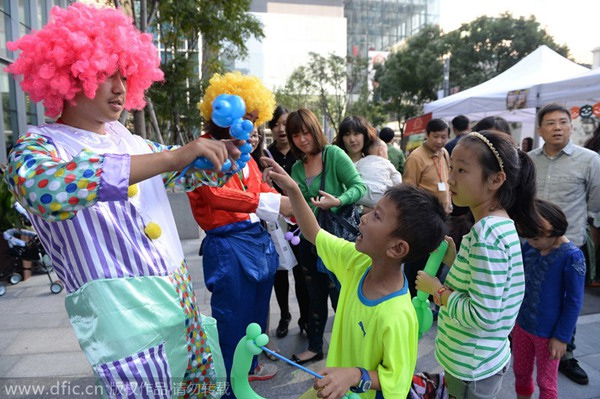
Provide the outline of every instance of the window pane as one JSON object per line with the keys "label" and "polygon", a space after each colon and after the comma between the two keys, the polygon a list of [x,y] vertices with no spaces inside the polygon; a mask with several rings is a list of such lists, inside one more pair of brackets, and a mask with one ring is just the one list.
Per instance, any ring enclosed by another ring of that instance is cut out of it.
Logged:
{"label": "window pane", "polygon": [[8,54],[6,46],[6,42],[11,39],[7,33],[7,27],[10,27],[10,20],[8,16],[4,13],[0,11],[0,56],[8,58]]}
{"label": "window pane", "polygon": [[[17,129],[16,125],[17,123],[17,115],[14,96],[14,81],[3,69],[5,65],[0,64],[0,91],[2,99],[2,103],[4,119],[4,135],[7,149],[11,149],[19,134],[15,133]],[[11,86],[13,90],[11,92]]]}

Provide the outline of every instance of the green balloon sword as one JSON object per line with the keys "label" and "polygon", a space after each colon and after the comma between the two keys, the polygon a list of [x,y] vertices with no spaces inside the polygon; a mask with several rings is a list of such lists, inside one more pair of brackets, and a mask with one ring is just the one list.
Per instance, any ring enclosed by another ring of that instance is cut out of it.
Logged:
{"label": "green balloon sword", "polygon": [[[433,323],[433,316],[429,300],[428,301],[429,294],[422,291],[417,291],[417,295],[412,300],[412,302],[416,312],[419,325],[419,339],[430,329]],[[430,253],[424,270],[428,275],[432,276],[436,275],[448,247],[448,244],[444,239],[436,250]]]}

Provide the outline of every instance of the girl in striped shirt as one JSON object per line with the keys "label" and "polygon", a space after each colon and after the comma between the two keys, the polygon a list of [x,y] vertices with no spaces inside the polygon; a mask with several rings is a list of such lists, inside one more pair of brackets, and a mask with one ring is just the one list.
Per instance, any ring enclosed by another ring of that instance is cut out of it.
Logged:
{"label": "girl in striped shirt", "polygon": [[440,308],[436,341],[436,359],[444,367],[449,398],[494,398],[500,390],[502,379],[510,360],[509,334],[513,327],[524,295],[524,273],[519,236],[532,237],[537,235],[542,221],[535,205],[535,168],[528,156],[513,146],[509,136],[488,131],[470,133],[457,144],[451,156],[451,173],[448,181],[453,203],[459,206],[469,206],[476,222],[461,243],[458,253],[451,239],[444,263],[452,266],[444,284],[421,271],[417,274],[417,289],[431,293]]}

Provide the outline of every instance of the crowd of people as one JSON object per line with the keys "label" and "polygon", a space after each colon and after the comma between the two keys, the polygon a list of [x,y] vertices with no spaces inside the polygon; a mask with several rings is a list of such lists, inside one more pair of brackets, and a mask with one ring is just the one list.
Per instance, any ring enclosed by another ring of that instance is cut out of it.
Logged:
{"label": "crowd of people", "polygon": [[[289,302],[290,272],[279,268],[280,241],[274,240],[265,225],[274,222],[294,235],[300,228],[299,244],[290,246],[297,263],[292,272],[300,313],[297,325],[307,339],[305,351],[286,355],[299,365],[327,358],[313,389],[319,398],[340,399],[350,390],[366,398],[405,398],[409,393],[418,356],[418,323],[411,300],[418,290],[433,295],[438,323],[434,356],[443,368],[449,398],[494,398],[513,359],[516,397],[531,398],[534,392],[534,365],[541,399],[557,398],[557,371],[582,385],[589,379],[573,355],[576,321],[582,305],[586,271],[595,257],[586,246],[588,224],[597,248],[600,240],[600,158],[596,134],[586,149],[571,142],[571,112],[560,104],[547,104],[537,114],[537,133],[544,143],[536,149],[526,140],[518,149],[507,121],[493,116],[474,123],[461,114],[450,121],[430,119],[423,144],[408,155],[402,151],[391,128],[377,129],[363,116],[346,116],[330,145],[316,115],[309,109],[288,110],[258,78],[237,73],[214,74],[198,107],[204,119],[203,136],[183,146],[163,146],[132,134],[119,120],[122,110],[144,107],[144,91],[163,78],[157,54],[149,35],[140,33],[120,11],[75,4],[66,9],[53,8],[51,23],[7,46],[20,55],[8,69],[34,101],[43,101],[48,116],[57,120],[23,132],[10,154],[5,177],[14,196],[24,206],[67,291],[66,307],[76,335],[107,397],[120,397],[122,386],[133,388],[132,382],[167,388],[164,397],[235,397],[229,381],[237,345],[250,323],[258,323],[265,333],[286,337],[292,320]],[[211,294],[211,317],[199,313],[165,190],[174,186],[187,191],[195,220],[207,235],[200,244],[206,287]],[[252,122],[252,156],[242,168],[234,165],[241,153],[228,129],[212,122],[213,103],[220,94],[238,95],[246,105],[244,119]],[[276,362],[262,363],[256,355],[248,372],[248,381],[269,380],[277,374]],[[449,245],[437,277],[422,271],[428,257],[445,239]],[[336,314],[328,351],[323,342],[330,302]],[[215,169],[181,173],[199,157],[207,157]],[[274,288],[281,318],[269,328],[269,301]],[[265,148],[267,124],[272,142]],[[228,158],[234,166],[220,171]]]}

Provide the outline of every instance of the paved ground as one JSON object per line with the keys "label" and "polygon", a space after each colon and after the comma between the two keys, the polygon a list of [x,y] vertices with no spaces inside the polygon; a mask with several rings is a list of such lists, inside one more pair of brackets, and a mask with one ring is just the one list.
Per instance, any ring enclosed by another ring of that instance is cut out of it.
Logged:
{"label": "paved ground", "polygon": [[[54,295],[50,293],[48,278],[44,275],[37,275],[15,286],[8,286],[6,295],[0,298],[0,399],[32,398],[59,399],[82,398],[95,398],[92,372],[75,339],[64,309],[64,293]],[[590,384],[586,386],[574,384],[563,376],[559,375],[559,397],[571,399],[600,399],[600,288],[587,288],[584,307],[578,322],[576,356],[590,377]],[[277,376],[269,381],[252,383],[255,390],[267,399],[296,399],[312,385],[312,377],[278,360],[279,371]],[[203,285],[201,260],[197,255],[198,240],[185,240],[183,244],[190,266],[201,311],[210,315],[209,294]],[[300,334],[297,326],[298,310],[294,295],[290,292],[290,305],[294,311],[290,334],[282,340],[275,339],[283,354],[287,356],[305,349],[307,344],[306,337]],[[420,340],[417,370],[435,372],[441,371],[433,356],[434,328]],[[509,372],[503,382],[503,389],[498,399],[515,398],[513,372]],[[273,331],[279,319],[279,311],[273,294],[271,318]],[[324,361],[311,364],[310,368],[316,370],[324,366]],[[326,339],[330,337],[332,315],[328,325]],[[35,393],[32,389],[40,389],[44,391]]]}

